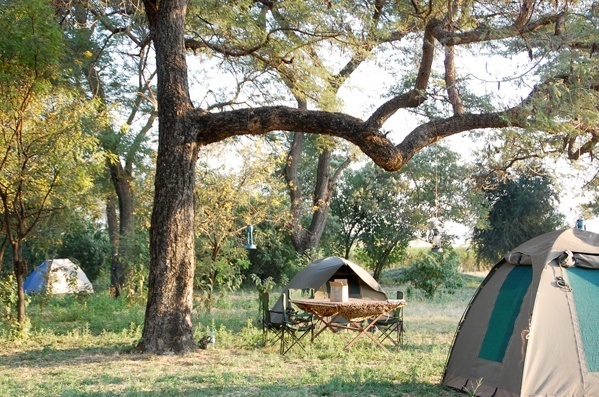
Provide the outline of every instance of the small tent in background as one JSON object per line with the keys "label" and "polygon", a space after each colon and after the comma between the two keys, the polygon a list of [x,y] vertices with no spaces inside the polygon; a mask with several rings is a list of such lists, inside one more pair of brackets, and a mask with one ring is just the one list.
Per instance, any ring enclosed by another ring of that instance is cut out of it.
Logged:
{"label": "small tent in background", "polygon": [[81,268],[68,259],[56,259],[45,261],[30,274],[25,281],[23,290],[27,293],[38,293],[59,294],[84,292],[93,293],[93,287],[89,280]]}
{"label": "small tent in background", "polygon": [[[338,279],[347,279],[348,283],[349,297],[376,300],[387,300],[387,295],[375,279],[365,270],[361,267],[346,259],[338,257],[329,257],[315,261],[300,271],[289,283],[282,292],[287,293],[289,289],[313,289],[315,292],[315,298],[323,298],[328,297],[330,290],[329,282]],[[271,314],[271,321],[278,324],[282,321],[281,316],[276,313],[282,311],[282,302],[280,297],[272,309],[274,313]]]}
{"label": "small tent in background", "polygon": [[443,378],[443,384],[479,396],[599,396],[599,235],[575,228],[541,235],[515,248],[491,270],[474,295],[458,327]]}

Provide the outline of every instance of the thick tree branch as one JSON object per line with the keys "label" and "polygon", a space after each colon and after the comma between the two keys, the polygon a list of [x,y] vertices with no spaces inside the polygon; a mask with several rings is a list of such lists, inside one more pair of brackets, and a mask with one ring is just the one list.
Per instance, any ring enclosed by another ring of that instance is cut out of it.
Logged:
{"label": "thick tree branch", "polygon": [[568,45],[572,48],[582,50],[587,50],[589,51],[589,55],[591,58],[594,54],[599,53],[599,42],[572,42]]}
{"label": "thick tree branch", "polygon": [[372,114],[367,123],[371,128],[380,129],[387,119],[391,117],[396,111],[402,108],[413,108],[422,104],[426,99],[425,95],[429,80],[434,57],[434,45],[435,39],[433,35],[433,31],[434,25],[429,23],[426,28],[424,34],[421,61],[414,89],[408,92],[393,98],[381,106]]}
{"label": "thick tree branch", "polygon": [[576,146],[577,137],[571,137],[566,139],[567,155],[569,160],[579,160],[581,156],[587,154],[592,153],[595,148],[599,142],[599,131],[593,129],[587,132],[592,136],[588,140],[581,145],[577,147]]}
{"label": "thick tree branch", "polygon": [[[444,62],[445,74],[445,84],[449,101],[452,106],[454,115],[464,114],[465,110],[457,88],[457,83],[455,61],[455,51],[454,46],[445,46],[445,58]],[[455,3],[449,0],[449,11],[447,17],[447,23],[453,31],[454,26],[453,19],[455,11],[459,6],[459,0]]]}
{"label": "thick tree branch", "polygon": [[201,111],[191,112],[187,126],[197,131],[196,140],[199,145],[207,145],[237,135],[260,135],[272,131],[293,131],[335,136],[345,139],[355,144],[377,164],[388,171],[397,171],[419,151],[428,145],[441,139],[461,132],[484,128],[501,128],[511,126],[524,126],[524,116],[528,108],[524,104],[501,112],[485,114],[466,114],[429,122],[420,126],[411,132],[397,147],[375,128],[360,119],[340,113],[304,110],[286,107],[265,107],[230,111],[225,113],[206,114]]}
{"label": "thick tree branch", "polygon": [[542,17],[535,21],[529,22],[523,25],[519,25],[522,21],[518,20],[513,24],[509,26],[499,28],[487,26],[466,32],[452,32],[444,29],[444,23],[440,20],[436,19],[432,19],[429,23],[435,38],[442,44],[446,46],[451,46],[475,43],[489,41],[494,41],[517,36],[526,33],[531,33],[543,27],[556,22],[561,14],[555,14]]}
{"label": "thick tree branch", "polygon": [[454,54],[454,47],[449,46],[445,48],[445,80],[447,93],[449,101],[452,106],[454,114],[457,115],[464,114],[465,110],[460,96],[457,87],[456,73],[455,69]]}

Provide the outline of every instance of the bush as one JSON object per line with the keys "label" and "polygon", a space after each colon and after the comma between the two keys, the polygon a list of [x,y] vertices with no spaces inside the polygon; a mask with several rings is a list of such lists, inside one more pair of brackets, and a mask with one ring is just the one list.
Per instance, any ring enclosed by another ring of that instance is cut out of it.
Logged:
{"label": "bush", "polygon": [[454,250],[447,248],[445,252],[439,253],[427,252],[416,258],[404,271],[400,280],[403,283],[412,285],[413,287],[422,291],[429,298],[433,298],[438,290],[442,288],[451,294],[464,285],[459,273],[460,262],[458,254]]}
{"label": "bush", "polygon": [[271,226],[267,224],[262,224],[257,235],[259,239],[257,243],[258,248],[254,250],[249,250],[248,253],[250,264],[248,268],[244,269],[243,273],[247,286],[252,286],[252,274],[254,274],[260,279],[265,279],[270,277],[278,284],[283,284],[283,280],[288,280],[294,276],[301,268],[298,263],[301,259],[293,247],[289,235],[284,232],[275,226]]}
{"label": "bush", "polygon": [[[25,318],[25,323],[22,325],[18,323],[17,306],[18,308],[17,283],[15,276],[10,274],[0,279],[0,337],[4,334],[13,337],[21,337],[26,336],[29,326],[29,319]],[[29,302],[29,297],[26,295],[25,304],[27,306]]]}

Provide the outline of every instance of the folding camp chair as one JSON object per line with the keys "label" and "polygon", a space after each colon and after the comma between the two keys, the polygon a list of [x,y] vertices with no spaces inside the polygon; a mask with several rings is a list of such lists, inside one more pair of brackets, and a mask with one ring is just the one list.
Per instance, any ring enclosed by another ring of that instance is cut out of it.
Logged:
{"label": "folding camp chair", "polygon": [[[404,327],[403,312],[403,306],[397,308],[387,316],[385,316],[377,321],[375,325],[378,330],[381,331],[378,337],[379,341],[382,343],[388,339],[392,341],[395,346],[399,346],[403,345],[403,336],[405,331]],[[402,291],[397,291],[397,299],[403,299],[404,295]]]}
{"label": "folding camp chair", "polygon": [[280,312],[274,312],[270,310],[269,296],[269,292],[264,292],[259,294],[261,312],[262,314],[263,345],[266,346],[269,340],[268,334],[271,332],[273,336],[272,341],[274,343],[280,342],[283,336],[283,331],[282,333],[283,325],[280,323],[273,323],[271,320],[271,314]]}
{"label": "folding camp chair", "polygon": [[300,311],[296,310],[292,305],[289,305],[289,301],[293,299],[314,299],[314,289],[310,288],[308,289],[288,289],[287,292],[288,311],[292,316],[295,322],[298,323],[305,322],[303,323],[313,322],[314,315],[304,311]]}
{"label": "folding camp chair", "polygon": [[308,335],[313,335],[314,327],[314,323],[311,315],[307,315],[303,313],[299,313],[291,307],[290,303],[288,300],[288,295],[284,293],[281,298],[282,298],[283,313],[282,314],[282,332],[280,353],[283,355],[287,353],[291,348],[297,345],[305,351],[305,347],[302,340]]}

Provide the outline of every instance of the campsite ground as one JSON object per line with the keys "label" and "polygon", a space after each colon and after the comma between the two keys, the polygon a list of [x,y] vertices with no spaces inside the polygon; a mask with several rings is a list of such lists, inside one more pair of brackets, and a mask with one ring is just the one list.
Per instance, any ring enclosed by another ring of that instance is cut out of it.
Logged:
{"label": "campsite ground", "polygon": [[[101,293],[82,301],[71,297],[32,302],[28,309],[32,325],[31,336],[25,340],[12,340],[4,336],[0,340],[0,396],[215,396],[219,395],[246,396],[454,396],[464,395],[440,386],[445,363],[456,326],[475,289],[482,280],[480,276],[464,275],[465,288],[453,295],[444,295],[431,301],[416,293],[407,296],[408,304],[405,310],[406,334],[404,347],[386,354],[365,339],[357,343],[347,352],[342,349],[352,334],[324,334],[304,352],[295,349],[285,356],[280,356],[276,346],[261,347],[257,293],[249,290],[221,297],[210,314],[198,313],[195,319],[197,337],[205,336],[213,323],[216,330],[216,345],[184,356],[149,356],[132,353],[131,348],[140,336],[143,316],[143,305],[116,301]],[[383,284],[386,291],[391,292],[403,287]]]}

